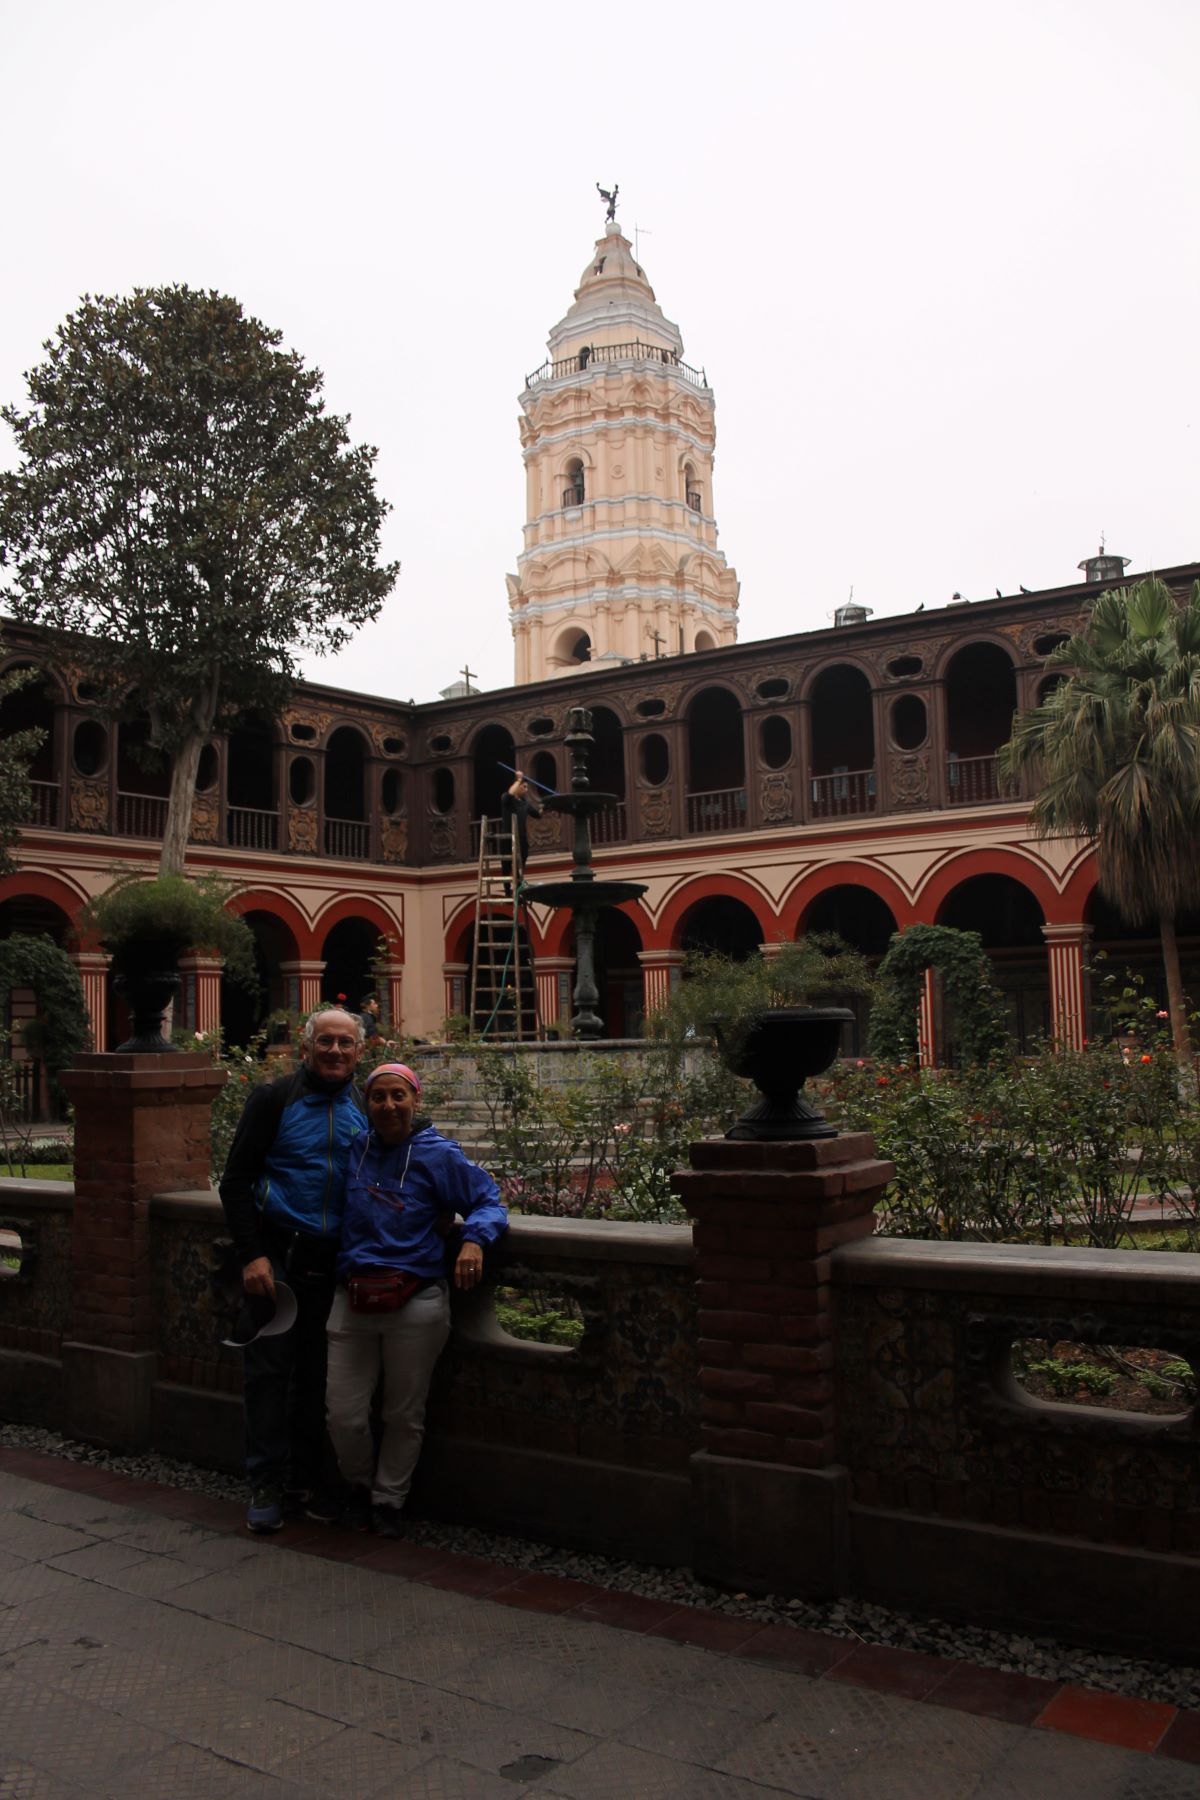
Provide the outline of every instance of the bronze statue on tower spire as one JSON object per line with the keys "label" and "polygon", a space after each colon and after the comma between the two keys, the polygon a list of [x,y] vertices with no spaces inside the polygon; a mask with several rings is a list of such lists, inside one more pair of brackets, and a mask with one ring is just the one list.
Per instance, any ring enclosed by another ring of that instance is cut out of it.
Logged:
{"label": "bronze statue on tower spire", "polygon": [[606,190],[597,182],[597,191],[607,205],[606,222],[614,222],[615,218],[617,199],[619,192],[619,185],[615,183],[612,190]]}

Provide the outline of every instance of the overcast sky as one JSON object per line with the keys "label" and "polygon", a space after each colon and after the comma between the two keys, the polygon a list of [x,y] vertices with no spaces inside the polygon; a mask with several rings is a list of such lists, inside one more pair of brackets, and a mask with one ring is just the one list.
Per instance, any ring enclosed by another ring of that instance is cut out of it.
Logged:
{"label": "overcast sky", "polygon": [[1200,7],[1196,0],[810,1],[592,6],[212,0],[200,7],[141,0],[1,0],[6,275],[0,321],[0,399],[24,400],[23,373],[79,296],[176,281],[229,291],[325,374],[327,403],[378,449],[377,480],[392,505],[386,548],[404,570],[379,622],[311,675],[369,692],[431,699],[467,658],[486,688],[513,675],[504,573],[517,567],[524,503],[516,401],[604,228],[595,182],[621,183],[620,214],[664,309],[716,391],[718,446],[714,493],[721,547],[741,577],[741,640],[821,626],[848,591],[881,614],[1069,581],[1101,535],[1138,570],[1199,558],[1197,378],[1200,368]]}

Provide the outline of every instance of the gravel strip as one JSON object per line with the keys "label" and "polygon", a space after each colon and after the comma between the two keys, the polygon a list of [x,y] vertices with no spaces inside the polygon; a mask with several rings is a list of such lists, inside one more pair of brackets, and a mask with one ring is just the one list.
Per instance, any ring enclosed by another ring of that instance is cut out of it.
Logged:
{"label": "gravel strip", "polygon": [[[893,1611],[849,1596],[828,1602],[734,1595],[699,1581],[687,1569],[667,1569],[581,1553],[528,1540],[413,1518],[406,1534],[411,1541],[492,1560],[525,1571],[549,1573],[684,1606],[694,1606],[767,1624],[790,1624],[857,1641],[914,1650],[1031,1676],[1083,1684],[1097,1689],[1200,1710],[1200,1669],[1085,1649],[1050,1638],[1013,1634]],[[243,1479],[154,1454],[125,1455],[77,1443],[47,1429],[0,1423],[0,1445],[41,1452],[146,1480],[241,1503],[247,1492]]]}

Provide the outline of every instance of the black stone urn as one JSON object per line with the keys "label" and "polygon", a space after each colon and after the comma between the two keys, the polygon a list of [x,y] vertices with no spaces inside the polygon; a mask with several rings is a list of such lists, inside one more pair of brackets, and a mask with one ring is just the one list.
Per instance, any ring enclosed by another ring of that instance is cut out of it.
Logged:
{"label": "black stone urn", "polygon": [[178,939],[146,937],[113,945],[114,991],[126,1002],[132,1016],[133,1034],[117,1047],[119,1052],[163,1054],[175,1048],[163,1034],[162,1021],[166,1009],[182,988],[177,961],[187,946]]}
{"label": "black stone urn", "polygon": [[855,1017],[847,1007],[778,1007],[762,1012],[746,1030],[733,1037],[720,1019],[713,1021],[722,1060],[733,1073],[752,1080],[762,1097],[748,1109],[725,1135],[729,1140],[798,1140],[837,1136],[837,1130],[799,1092],[808,1078],[826,1070],[835,1059],[843,1026]]}

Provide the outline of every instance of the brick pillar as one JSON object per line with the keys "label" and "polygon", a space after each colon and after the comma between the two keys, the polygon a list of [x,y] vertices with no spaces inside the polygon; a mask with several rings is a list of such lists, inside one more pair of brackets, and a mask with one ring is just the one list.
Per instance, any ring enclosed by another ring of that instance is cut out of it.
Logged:
{"label": "brick pillar", "polygon": [[1092,934],[1090,924],[1043,924],[1042,932],[1048,948],[1051,1024],[1052,1034],[1057,1042],[1068,1048],[1081,1050],[1085,1043],[1087,1008],[1085,958],[1087,946]]}
{"label": "brick pillar", "polygon": [[836,1352],[830,1274],[831,1252],[873,1231],[873,1205],[895,1169],[875,1156],[872,1136],[860,1133],[819,1140],[765,1143],[704,1140],[691,1147],[691,1169],[672,1180],[694,1224],[698,1305],[698,1353],[702,1449],[690,1459],[697,1573],[738,1588],[822,1597],[844,1591],[847,1572],[848,1481],[837,1459],[834,1366]]}
{"label": "brick pillar", "polygon": [[99,1050],[107,1042],[107,982],[110,958],[104,950],[81,950],[75,952],[73,958],[83,985],[85,1002],[92,1033],[92,1042]]}
{"label": "brick pillar", "polygon": [[684,951],[669,949],[652,949],[636,953],[643,972],[643,1010],[647,1018],[667,1002],[674,986],[679,981],[685,958]]}
{"label": "brick pillar", "polygon": [[69,1341],[63,1342],[64,1426],[69,1434],[106,1445],[136,1448],[148,1442],[157,1357],[150,1268],[150,1213],[152,1196],[172,1190],[210,1189],[210,1118],[212,1102],[226,1075],[202,1052],[169,1054],[84,1054],[61,1079],[75,1110],[75,1198],[72,1223],[71,1322]]}

